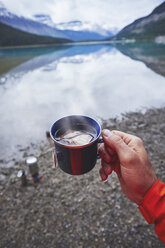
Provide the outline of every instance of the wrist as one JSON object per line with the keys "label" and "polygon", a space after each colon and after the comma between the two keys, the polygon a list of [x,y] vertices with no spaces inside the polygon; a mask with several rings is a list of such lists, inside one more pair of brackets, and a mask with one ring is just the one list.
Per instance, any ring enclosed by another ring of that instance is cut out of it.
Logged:
{"label": "wrist", "polygon": [[158,179],[147,192],[144,196],[138,207],[140,211],[146,220],[149,224],[154,223],[157,218],[157,213],[159,213],[160,212],[156,210],[159,208],[158,203],[160,200],[160,199],[164,193],[164,191],[165,185]]}
{"label": "wrist", "polygon": [[157,181],[158,179],[155,174],[154,176],[150,182],[150,184],[149,182],[147,186],[146,184],[142,194],[141,195],[137,202],[138,207],[140,204],[141,206],[141,203],[146,195]]}

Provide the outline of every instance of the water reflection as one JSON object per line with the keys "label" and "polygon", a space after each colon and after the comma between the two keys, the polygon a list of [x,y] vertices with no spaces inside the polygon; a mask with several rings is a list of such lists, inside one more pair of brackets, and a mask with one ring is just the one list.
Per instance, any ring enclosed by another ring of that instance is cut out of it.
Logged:
{"label": "water reflection", "polygon": [[165,76],[165,45],[161,44],[151,43],[142,43],[140,44],[135,43],[131,44],[116,44],[115,47],[119,50],[125,55],[135,60],[138,60],[144,62],[147,67],[148,67],[155,72],[161,75]]}
{"label": "water reflection", "polygon": [[[34,70],[36,69],[52,63],[52,62],[56,61],[61,58],[68,58],[66,62],[70,63],[68,62],[77,63],[82,61],[75,60],[75,55],[85,55],[96,52],[101,49],[102,49],[102,45],[98,43],[98,45],[89,46],[85,46],[85,44],[83,47],[78,45],[74,46],[55,46],[30,48],[10,49],[8,49],[0,50],[0,81],[2,84],[2,76],[8,72],[13,72],[14,67],[15,68],[14,73],[22,72],[26,72],[30,70]],[[113,47],[109,46],[106,49],[106,51],[110,50]],[[69,57],[72,57],[70,61],[69,61]]]}
{"label": "water reflection", "polygon": [[[3,83],[0,88],[0,114],[1,118],[0,127],[0,156],[3,157],[15,150],[18,143],[24,147],[31,143],[35,143],[45,139],[45,133],[54,121],[63,116],[71,114],[82,114],[91,116],[95,118],[99,117],[106,118],[113,117],[123,112],[136,110],[145,107],[160,106],[165,103],[164,97],[165,93],[165,87],[164,78],[150,70],[139,61],[135,61],[119,52],[116,48],[108,45],[96,45],[94,46],[83,46],[61,47],[55,50],[52,48],[41,49],[29,52],[25,48],[24,52],[14,56],[19,57],[23,56],[24,58],[30,55],[32,58],[14,68],[0,78]],[[2,59],[6,59],[7,55],[3,55]]]}

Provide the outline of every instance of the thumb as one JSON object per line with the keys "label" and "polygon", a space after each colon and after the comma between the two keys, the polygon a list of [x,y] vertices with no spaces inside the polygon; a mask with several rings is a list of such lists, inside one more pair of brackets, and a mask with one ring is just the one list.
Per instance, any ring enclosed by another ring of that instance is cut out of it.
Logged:
{"label": "thumb", "polygon": [[107,129],[106,129],[102,131],[102,136],[104,141],[107,146],[111,148],[117,153],[120,160],[122,160],[123,157],[130,152],[130,148],[128,146],[119,135],[117,135],[112,132],[111,132]]}

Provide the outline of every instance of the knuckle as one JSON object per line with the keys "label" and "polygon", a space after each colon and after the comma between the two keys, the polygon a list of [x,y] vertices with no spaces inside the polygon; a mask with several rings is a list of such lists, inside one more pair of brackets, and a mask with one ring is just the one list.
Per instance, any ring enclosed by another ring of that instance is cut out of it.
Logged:
{"label": "knuckle", "polygon": [[135,157],[133,155],[129,154],[127,155],[126,153],[125,156],[123,158],[123,162],[126,164],[132,165],[135,161]]}
{"label": "knuckle", "polygon": [[137,146],[139,146],[143,145],[143,142],[141,138],[137,137],[135,141]]}

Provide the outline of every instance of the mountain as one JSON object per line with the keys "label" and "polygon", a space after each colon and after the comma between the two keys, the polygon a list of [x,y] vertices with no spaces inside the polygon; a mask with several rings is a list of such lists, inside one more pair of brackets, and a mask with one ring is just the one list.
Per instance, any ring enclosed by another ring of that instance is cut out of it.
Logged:
{"label": "mountain", "polygon": [[78,20],[70,21],[71,22],[66,22],[55,24],[52,20],[49,15],[38,14],[33,17],[35,18],[37,22],[48,25],[55,28],[57,30],[59,30],[64,33],[67,38],[73,41],[79,41],[98,40],[102,40],[108,37],[110,37],[114,35],[114,32],[103,28],[99,25],[93,25],[90,23],[86,22],[82,22]]}
{"label": "mountain", "polygon": [[23,16],[18,16],[8,11],[4,6],[0,5],[0,23],[3,23],[17,29],[30,33],[40,35],[53,37],[58,38],[68,39],[68,37],[62,32],[45,24],[26,18],[22,17]]}
{"label": "mountain", "polygon": [[88,23],[89,22],[82,22],[78,20],[75,20],[73,21],[56,24],[56,27],[59,29],[63,30],[67,36],[68,37],[71,39],[71,37],[74,41],[85,40],[102,40],[106,38],[107,37],[112,37],[114,34],[110,31],[101,27],[100,25]]}
{"label": "mountain", "polygon": [[143,41],[145,40],[152,41],[164,39],[164,43],[165,41],[165,2],[164,2],[161,4],[152,11],[152,13],[147,16],[136,20],[132,23],[128,25],[119,32],[113,39],[113,40],[130,39],[134,39],[138,41]]}
{"label": "mountain", "polygon": [[79,20],[72,20],[74,21],[60,23],[56,24],[56,28],[60,29],[61,30],[66,30],[79,31],[94,32],[102,36],[111,36],[117,33],[116,30],[116,28],[112,28],[111,31],[107,27],[106,29],[100,25],[87,22],[88,21],[83,22]]}
{"label": "mountain", "polygon": [[106,37],[96,32],[88,31],[89,30],[79,31],[67,30],[63,30],[66,35],[67,35],[68,39],[71,39],[73,41],[99,41],[104,40],[107,36]]}
{"label": "mountain", "polygon": [[55,25],[50,16],[48,15],[41,14],[37,14],[33,16],[35,21],[39,22],[40,23],[45,24],[51,27],[55,27]]}
{"label": "mountain", "polygon": [[57,28],[60,26],[61,27],[61,25],[57,25],[53,23],[52,19],[48,16],[50,15],[37,14],[34,16],[34,20],[26,18],[22,16],[18,16],[14,14],[9,11],[0,3],[0,23],[2,23],[12,27],[32,34],[46,36],[57,38],[67,39],[70,40],[75,41],[102,40],[113,35],[110,31],[104,30],[98,27],[95,31],[86,29],[80,30],[66,29],[60,28],[62,29]]}
{"label": "mountain", "polygon": [[[64,22],[63,22],[56,24],[56,27],[63,30],[72,30],[77,31],[78,29],[78,31],[86,29],[87,31],[88,29],[88,28],[86,24],[89,24],[86,22],[82,23],[81,21],[77,20],[72,20],[74,21]],[[85,24],[85,28],[84,26]]]}
{"label": "mountain", "polygon": [[41,36],[32,34],[19,30],[5,24],[1,23],[0,24],[0,46],[20,46],[31,45],[52,44],[56,44],[65,43],[69,41],[65,39],[56,38],[52,37]]}

